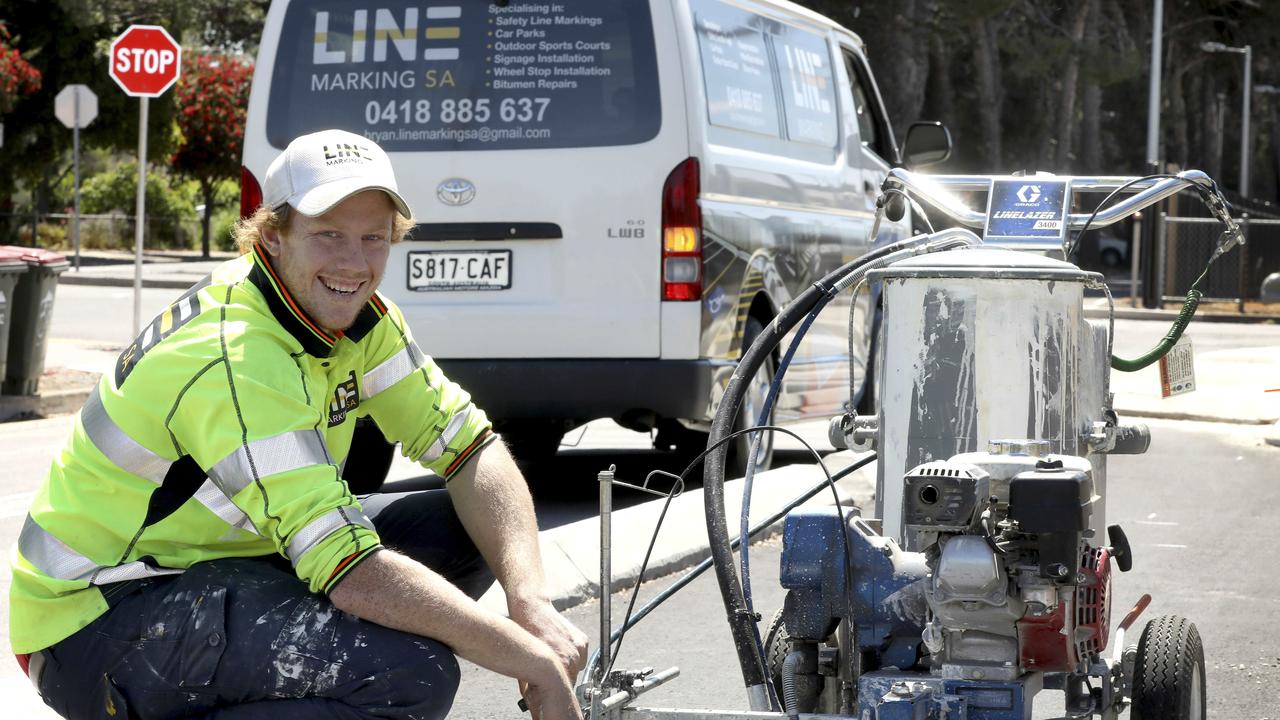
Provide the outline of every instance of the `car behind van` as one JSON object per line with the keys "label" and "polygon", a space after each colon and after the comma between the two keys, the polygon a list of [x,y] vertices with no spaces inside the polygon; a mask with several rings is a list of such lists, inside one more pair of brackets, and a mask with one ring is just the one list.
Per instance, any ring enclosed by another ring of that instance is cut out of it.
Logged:
{"label": "car behind van", "polygon": [[[335,126],[361,134],[386,148],[418,223],[408,240],[393,247],[381,291],[402,308],[421,347],[486,410],[519,458],[553,454],[566,430],[596,418],[612,418],[628,428],[655,432],[659,447],[701,447],[732,370],[748,344],[791,299],[828,271],[867,252],[878,187],[899,153],[860,39],[842,26],[795,4],[769,0],[562,0],[543,2],[290,0],[271,4],[251,92],[244,152],[244,210],[257,206],[256,186],[272,158],[297,135]],[[835,414],[853,395],[871,401],[867,380],[875,311],[865,287],[856,300],[847,295],[834,303],[800,344],[773,414],[776,421]],[[766,366],[757,377],[739,422],[754,424],[774,370]],[[910,217],[881,227],[878,244],[906,237]],[[747,453],[744,437],[731,454],[730,472],[744,470]],[[757,460],[767,466],[772,446],[766,437]]]}

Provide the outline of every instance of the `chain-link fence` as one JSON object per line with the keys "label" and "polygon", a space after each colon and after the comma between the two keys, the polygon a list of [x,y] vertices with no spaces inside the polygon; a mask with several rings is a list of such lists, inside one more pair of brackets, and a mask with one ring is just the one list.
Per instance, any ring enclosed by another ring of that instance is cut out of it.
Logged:
{"label": "chain-link fence", "polygon": [[[1220,258],[1210,267],[1201,287],[1205,302],[1235,302],[1243,312],[1245,301],[1259,298],[1262,280],[1267,274],[1280,269],[1280,220],[1259,218],[1242,215],[1240,220],[1246,243]],[[1162,238],[1158,245],[1163,251],[1158,259],[1159,284],[1165,301],[1181,302],[1190,287],[1203,272],[1222,235],[1223,228],[1216,218],[1173,216],[1165,214],[1161,218]]]}
{"label": "chain-link fence", "polygon": [[[58,249],[72,249],[74,244],[74,215],[66,213],[32,214],[0,214],[0,238],[10,244]],[[122,214],[81,214],[79,224],[81,250],[132,250],[135,242],[135,216]],[[149,249],[186,249],[198,247],[201,229],[199,219],[194,217],[160,216],[147,215],[144,219],[144,246]]]}

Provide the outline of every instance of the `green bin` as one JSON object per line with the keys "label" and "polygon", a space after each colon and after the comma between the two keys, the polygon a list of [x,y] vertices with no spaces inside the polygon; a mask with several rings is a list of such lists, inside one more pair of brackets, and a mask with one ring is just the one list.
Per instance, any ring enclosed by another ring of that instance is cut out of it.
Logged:
{"label": "green bin", "polygon": [[8,250],[0,250],[0,380],[4,377],[7,356],[8,342],[14,308],[14,291],[19,279],[27,270],[27,265],[19,252]]}
{"label": "green bin", "polygon": [[54,300],[58,276],[70,266],[64,255],[43,249],[0,246],[0,252],[16,252],[27,265],[27,271],[19,276],[13,295],[12,325],[9,331],[6,369],[0,395],[35,395],[44,366],[48,332],[52,317]]}

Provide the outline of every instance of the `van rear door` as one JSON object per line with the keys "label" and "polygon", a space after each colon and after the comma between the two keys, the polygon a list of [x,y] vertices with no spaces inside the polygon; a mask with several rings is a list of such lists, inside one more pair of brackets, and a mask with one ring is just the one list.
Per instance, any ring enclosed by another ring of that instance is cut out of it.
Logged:
{"label": "van rear door", "polygon": [[657,357],[660,352],[660,254],[661,192],[666,175],[689,154],[679,64],[670,6],[661,0],[597,1],[426,4],[411,0],[385,0],[368,4],[346,0],[293,0],[286,11],[273,66],[266,132],[271,145],[281,148],[299,134],[336,126],[375,140],[391,155],[400,188],[420,222],[410,240],[394,247],[382,288],[403,310],[425,350],[439,358]]}

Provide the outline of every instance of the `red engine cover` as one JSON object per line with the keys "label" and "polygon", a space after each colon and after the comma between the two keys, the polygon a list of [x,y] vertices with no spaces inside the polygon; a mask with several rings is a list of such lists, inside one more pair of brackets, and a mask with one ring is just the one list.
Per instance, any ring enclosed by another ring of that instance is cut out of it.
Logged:
{"label": "red engine cover", "polygon": [[1059,672],[1076,670],[1081,661],[1096,656],[1104,650],[1108,640],[1110,616],[1110,594],[1111,575],[1109,550],[1086,547],[1079,572],[1082,577],[1070,602],[1060,603],[1053,613],[1042,616],[1027,616],[1018,621],[1020,660],[1024,669],[1046,672]]}

